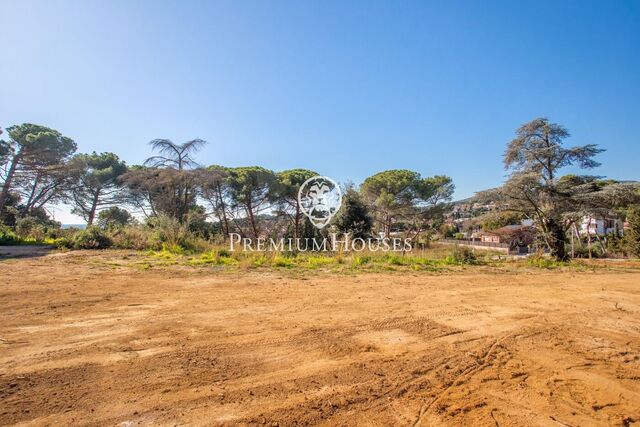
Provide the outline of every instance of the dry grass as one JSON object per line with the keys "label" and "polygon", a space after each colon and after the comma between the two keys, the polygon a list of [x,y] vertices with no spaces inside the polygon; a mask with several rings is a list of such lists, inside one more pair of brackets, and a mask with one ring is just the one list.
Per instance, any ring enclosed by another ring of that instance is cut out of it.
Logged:
{"label": "dry grass", "polygon": [[229,271],[274,270],[296,274],[314,271],[334,273],[381,272],[443,272],[472,269],[501,272],[520,272],[526,270],[558,270],[585,271],[606,270],[631,271],[640,269],[640,262],[632,260],[575,260],[571,262],[557,262],[547,257],[533,256],[528,258],[508,256],[502,253],[486,250],[475,251],[442,244],[436,244],[427,249],[418,249],[404,253],[356,252],[329,253],[255,252],[231,252],[222,246],[203,253],[190,253],[179,247],[165,247],[159,251],[148,251],[138,256],[143,258],[140,262],[149,268],[173,265],[218,269]]}

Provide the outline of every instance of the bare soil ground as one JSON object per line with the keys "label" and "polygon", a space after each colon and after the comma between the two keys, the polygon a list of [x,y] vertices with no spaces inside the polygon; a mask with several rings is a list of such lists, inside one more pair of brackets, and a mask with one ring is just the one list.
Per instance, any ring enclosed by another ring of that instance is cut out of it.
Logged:
{"label": "bare soil ground", "polygon": [[515,273],[488,272],[472,268],[446,274],[415,273],[313,274],[301,277],[275,271],[221,272],[206,268],[169,267],[145,270],[127,267],[128,260],[137,256],[114,252],[79,252],[1,260],[0,265],[0,424],[69,425],[151,425],[381,425],[554,426],[637,425],[640,421],[640,273],[607,271],[583,272],[534,270]]}

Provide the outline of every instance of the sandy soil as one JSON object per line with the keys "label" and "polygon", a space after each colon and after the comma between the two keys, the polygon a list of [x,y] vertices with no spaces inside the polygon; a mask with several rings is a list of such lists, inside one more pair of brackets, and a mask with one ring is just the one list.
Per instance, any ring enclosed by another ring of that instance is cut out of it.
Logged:
{"label": "sandy soil", "polygon": [[420,425],[555,426],[632,425],[640,423],[640,273],[595,272],[589,273],[534,271],[515,275],[470,270],[444,275],[422,273],[342,275],[319,274],[302,279],[276,273],[222,273],[194,267],[144,271],[118,266],[130,258],[119,253],[94,253],[60,254],[0,261],[0,424],[29,423],[37,425],[234,425],[239,424],[296,425]]}

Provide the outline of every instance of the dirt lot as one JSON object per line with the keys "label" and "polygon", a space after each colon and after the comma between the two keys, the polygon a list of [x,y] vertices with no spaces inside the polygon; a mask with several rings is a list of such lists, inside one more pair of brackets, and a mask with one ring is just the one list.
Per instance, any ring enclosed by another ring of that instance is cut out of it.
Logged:
{"label": "dirt lot", "polygon": [[145,270],[125,266],[132,254],[75,252],[0,261],[0,424],[31,423],[38,425],[193,425],[245,424],[290,425],[546,425],[551,426],[632,425],[640,423],[640,274],[631,272],[559,272],[536,270],[514,274],[469,269],[449,274],[409,273],[342,275],[320,273],[303,278],[280,272],[216,272],[211,269],[174,267]]}

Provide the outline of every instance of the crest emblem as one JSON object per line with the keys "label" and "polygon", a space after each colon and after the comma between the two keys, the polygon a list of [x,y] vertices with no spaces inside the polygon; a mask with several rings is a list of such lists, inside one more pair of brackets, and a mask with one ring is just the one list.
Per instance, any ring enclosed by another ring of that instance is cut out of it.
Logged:
{"label": "crest emblem", "polygon": [[312,224],[319,229],[321,229],[328,225],[334,215],[339,211],[342,201],[342,194],[340,188],[336,182],[330,178],[323,176],[316,176],[309,179],[302,184],[298,193],[298,201],[302,211],[309,219]]}

